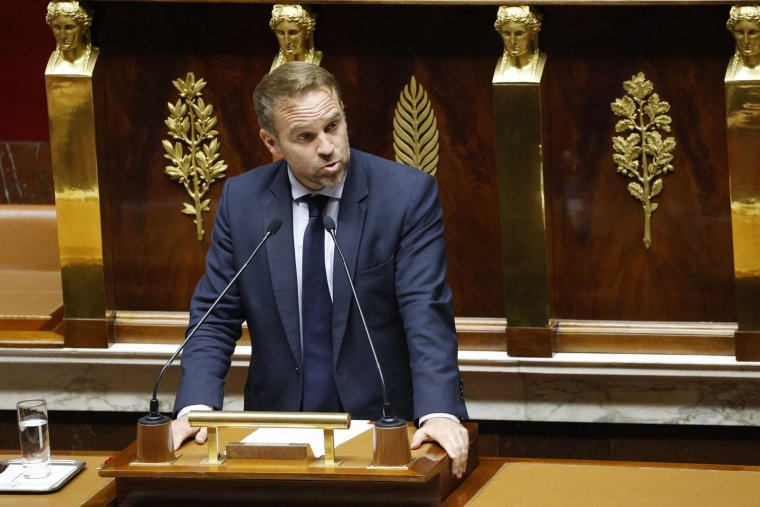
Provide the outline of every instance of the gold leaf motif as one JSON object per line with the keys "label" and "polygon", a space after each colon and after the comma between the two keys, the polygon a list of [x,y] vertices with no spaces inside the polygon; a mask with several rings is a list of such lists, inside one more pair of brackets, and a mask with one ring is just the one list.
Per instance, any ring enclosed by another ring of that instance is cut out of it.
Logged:
{"label": "gold leaf motif", "polygon": [[416,79],[413,75],[410,84],[404,87],[397,106],[393,123],[394,129],[393,133],[394,147],[397,162],[415,167],[433,176],[436,175],[439,158],[439,137],[435,115],[427,94],[421,86],[417,84]]}
{"label": "gold leaf motif", "polygon": [[670,105],[661,99],[654,91],[653,85],[641,72],[622,85],[629,95],[615,100],[611,105],[612,112],[623,119],[618,122],[615,127],[616,132],[633,131],[627,138],[617,136],[612,138],[614,152],[613,160],[617,165],[617,171],[624,175],[637,180],[628,184],[629,194],[642,203],[645,213],[644,244],[647,249],[651,248],[651,215],[660,206],[651,200],[663,191],[663,180],[656,177],[673,171],[672,161],[676,143],[673,137],[664,138],[659,131],[670,132],[672,120],[667,114],[670,110]]}
{"label": "gold leaf motif", "polygon": [[[169,130],[168,135],[175,140],[175,145],[166,140],[161,141],[166,152],[164,157],[170,160],[174,165],[165,167],[164,173],[184,186],[193,203],[185,203],[181,213],[194,217],[197,241],[202,241],[204,235],[202,213],[210,211],[210,199],[203,199],[213,182],[223,177],[228,166],[224,164],[224,160],[219,160],[219,149],[218,132],[212,129],[217,123],[217,117],[211,117],[213,106],[204,102],[200,95],[207,83],[202,79],[197,80],[191,71],[184,80],[180,79],[172,81],[173,86],[180,92],[180,98],[175,104],[167,103],[171,116],[164,121]],[[187,146],[190,152],[185,154],[183,146]]]}

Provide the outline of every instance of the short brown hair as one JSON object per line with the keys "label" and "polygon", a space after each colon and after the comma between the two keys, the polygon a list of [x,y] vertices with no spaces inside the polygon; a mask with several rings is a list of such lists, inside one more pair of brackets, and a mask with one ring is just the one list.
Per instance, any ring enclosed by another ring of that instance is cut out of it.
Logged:
{"label": "short brown hair", "polygon": [[274,124],[273,111],[279,101],[298,97],[309,92],[325,86],[329,87],[336,95],[340,103],[341,95],[339,85],[331,73],[315,65],[304,62],[289,62],[282,65],[265,76],[256,88],[253,97],[254,105],[261,129],[277,138]]}

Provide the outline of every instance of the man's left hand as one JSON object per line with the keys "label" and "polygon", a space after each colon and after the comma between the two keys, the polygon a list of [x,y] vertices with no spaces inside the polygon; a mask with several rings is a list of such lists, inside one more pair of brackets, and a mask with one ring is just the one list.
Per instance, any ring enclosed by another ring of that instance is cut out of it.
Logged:
{"label": "man's left hand", "polygon": [[467,430],[459,423],[451,419],[438,417],[434,417],[426,421],[421,428],[416,431],[412,440],[411,449],[416,449],[420,447],[423,442],[434,441],[438,443],[447,453],[452,461],[451,473],[461,478],[466,469],[469,447],[469,435]]}

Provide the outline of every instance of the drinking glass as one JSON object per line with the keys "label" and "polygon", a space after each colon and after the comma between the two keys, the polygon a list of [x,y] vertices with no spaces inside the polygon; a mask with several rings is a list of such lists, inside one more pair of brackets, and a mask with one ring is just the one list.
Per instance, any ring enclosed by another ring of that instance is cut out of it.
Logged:
{"label": "drinking glass", "polygon": [[25,478],[30,479],[44,478],[50,475],[50,451],[47,408],[45,400],[39,399],[20,401],[17,405],[17,410],[22,459],[23,463],[23,474]]}

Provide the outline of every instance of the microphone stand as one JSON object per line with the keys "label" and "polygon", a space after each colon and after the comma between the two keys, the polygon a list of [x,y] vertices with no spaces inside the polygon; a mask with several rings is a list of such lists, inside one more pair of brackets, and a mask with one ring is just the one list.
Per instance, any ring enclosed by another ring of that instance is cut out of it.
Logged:
{"label": "microphone stand", "polygon": [[334,220],[328,216],[323,218],[323,225],[333,239],[336,248],[340,256],[361,318],[380,377],[384,404],[383,409],[383,417],[380,421],[376,421],[374,427],[374,450],[372,467],[393,467],[406,466],[411,463],[411,453],[406,421],[395,416],[388,396],[382,371],[354,285],[345,258],[336,238],[336,226]]}
{"label": "microphone stand", "polygon": [[249,264],[266,241],[278,231],[282,224],[281,220],[275,219],[268,225],[266,234],[246,262],[235,275],[189,334],[166,363],[160,373],[155,384],[151,401],[149,413],[138,420],[137,445],[137,462],[144,463],[167,463],[176,459],[171,428],[171,418],[159,412],[159,403],[157,399],[158,388],[165,372],[229,290]]}

